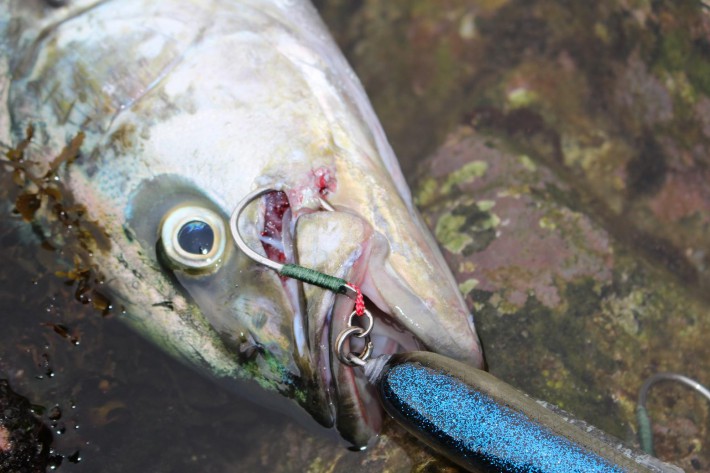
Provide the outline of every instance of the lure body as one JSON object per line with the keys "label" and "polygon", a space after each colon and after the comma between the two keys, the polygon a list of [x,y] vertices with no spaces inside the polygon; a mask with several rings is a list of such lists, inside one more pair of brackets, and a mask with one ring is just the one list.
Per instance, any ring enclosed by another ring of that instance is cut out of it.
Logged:
{"label": "lure body", "polygon": [[634,451],[583,422],[574,420],[558,409],[546,406],[485,372],[433,353],[416,352],[376,358],[365,365],[367,377],[376,387],[384,410],[415,436],[459,465],[473,471],[535,472],[539,473],[568,472],[681,472],[679,468],[664,463],[646,454]]}

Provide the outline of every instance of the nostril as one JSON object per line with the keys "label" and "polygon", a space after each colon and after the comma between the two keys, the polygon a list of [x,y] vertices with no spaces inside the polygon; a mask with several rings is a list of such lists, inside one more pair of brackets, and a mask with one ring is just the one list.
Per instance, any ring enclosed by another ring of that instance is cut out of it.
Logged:
{"label": "nostril", "polygon": [[248,342],[239,345],[239,361],[243,363],[243,362],[250,361],[257,357],[257,355],[264,353],[264,347],[260,343],[254,342]]}
{"label": "nostril", "polygon": [[240,342],[238,350],[238,354],[240,362],[245,362],[253,360],[256,356],[265,352],[265,349],[263,345],[255,340],[251,333],[247,334],[243,334],[240,338]]}

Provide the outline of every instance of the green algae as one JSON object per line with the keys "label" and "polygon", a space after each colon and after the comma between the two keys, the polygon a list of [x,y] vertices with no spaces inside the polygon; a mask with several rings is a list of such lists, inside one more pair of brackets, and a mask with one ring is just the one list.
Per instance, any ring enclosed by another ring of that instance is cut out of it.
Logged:
{"label": "green algae", "polygon": [[472,237],[462,231],[466,222],[466,217],[459,215],[444,215],[438,222],[435,229],[435,235],[438,241],[446,248],[453,253],[461,253],[465,247],[473,241]]}
{"label": "green algae", "polygon": [[[351,23],[360,27],[343,34],[345,50],[368,90],[406,171],[435,147],[455,125],[468,121],[480,131],[506,139],[519,153],[551,167],[576,190],[588,209],[618,238],[628,241],[644,239],[649,242],[638,246],[645,256],[676,273],[681,283],[695,285],[697,294],[710,294],[710,263],[698,252],[684,257],[684,250],[710,247],[710,196],[702,189],[709,176],[710,136],[705,103],[710,93],[710,37],[707,26],[708,9],[699,2],[604,1],[596,2],[561,2],[549,0],[495,2],[475,1],[451,1],[433,8],[429,2],[369,1],[361,5]],[[691,220],[665,211],[672,203],[675,182],[685,179],[686,199],[694,201]],[[460,31],[463,20],[475,24],[475,33],[462,38]],[[385,78],[382,64],[392,64],[396,71]],[[677,264],[670,265],[664,254],[672,254]],[[325,13],[338,11],[325,3]],[[694,183],[688,176],[703,176]]]}
{"label": "green algae", "polygon": [[459,169],[451,173],[441,188],[441,192],[445,194],[449,193],[454,187],[464,183],[470,182],[474,179],[484,175],[488,167],[487,163],[480,161],[475,161],[466,164]]}
{"label": "green algae", "polygon": [[458,284],[459,289],[462,294],[467,295],[474,289],[477,287],[480,282],[477,279],[471,278],[462,282]]}
{"label": "green algae", "polygon": [[459,202],[453,212],[441,216],[435,227],[434,232],[439,243],[453,253],[466,255],[485,248],[494,238],[496,227],[500,225],[500,218],[491,211],[496,202],[489,200],[476,201],[466,200]]}
{"label": "green algae", "polygon": [[[454,270],[462,292],[473,311],[491,372],[534,396],[556,404],[631,444],[635,442],[635,401],[639,387],[647,375],[657,371],[679,371],[702,377],[697,360],[710,360],[710,351],[700,338],[710,327],[703,304],[667,273],[639,257],[634,248],[616,239],[578,200],[575,193],[541,162],[531,166],[502,140],[497,142],[482,134],[462,129],[448,137],[445,145],[420,170],[432,190],[431,180],[444,182],[469,160],[488,162],[486,174],[430,201],[421,208],[426,219],[434,226],[456,215],[456,238],[477,237],[476,232],[466,231],[461,217],[480,212],[480,202],[494,203],[500,224],[486,245],[469,252],[444,245],[446,259]],[[685,410],[702,402],[685,394],[673,408],[654,405],[654,423],[670,426],[678,415],[694,428],[695,436],[677,437],[677,441],[689,446],[708,432],[703,426],[708,413],[701,409],[683,418]],[[674,457],[669,454],[668,437],[662,436],[656,440],[667,459],[704,461],[697,448]]]}

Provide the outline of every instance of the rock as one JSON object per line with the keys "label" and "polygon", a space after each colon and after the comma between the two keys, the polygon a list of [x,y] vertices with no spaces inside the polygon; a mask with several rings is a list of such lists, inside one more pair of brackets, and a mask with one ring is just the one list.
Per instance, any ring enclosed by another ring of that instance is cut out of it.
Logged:
{"label": "rock", "polygon": [[593,2],[561,2],[557,0],[370,0],[362,2],[324,1],[317,2],[372,99],[405,170],[412,171],[418,162],[434,150],[457,124],[474,123],[478,131],[499,138],[535,160],[546,164],[595,209],[595,217],[616,239],[634,247],[643,258],[668,271],[705,301],[710,302],[710,83],[710,8],[701,1],[663,2],[604,0]]}
{"label": "rock", "polygon": [[[562,180],[551,169],[497,140],[464,126],[450,136],[442,148],[422,165],[415,196],[426,221],[434,232],[474,314],[490,371],[529,394],[553,403],[629,443],[635,444],[635,410],[639,387],[648,375],[662,371],[678,372],[703,380],[710,351],[704,335],[710,328],[706,304],[667,272],[639,257],[638,252],[614,236],[574,188]],[[652,390],[649,407],[656,429],[656,440],[665,458],[691,470],[690,457],[704,466],[709,460],[697,443],[710,437],[705,400],[689,390],[673,390],[674,386],[660,385]],[[679,417],[693,425],[695,429],[673,430]],[[669,392],[675,393],[672,403],[660,403]],[[679,447],[670,449],[669,442]]]}
{"label": "rock", "polygon": [[29,400],[12,391],[7,380],[0,379],[0,471],[23,473],[44,472],[49,460],[50,446],[52,439],[51,431],[34,415]]}
{"label": "rock", "polygon": [[[315,1],[368,92],[429,220],[473,309],[491,370],[529,393],[549,400],[631,442],[636,392],[645,377],[662,370],[679,370],[709,384],[710,357],[702,339],[708,327],[707,307],[710,302],[710,81],[710,9],[705,1],[659,2],[616,0],[561,2],[557,0],[368,0],[356,2]],[[659,454],[691,471],[710,471],[702,446],[708,444],[707,409],[693,393],[664,384],[653,389],[650,402]],[[699,430],[679,429],[684,418]]]}

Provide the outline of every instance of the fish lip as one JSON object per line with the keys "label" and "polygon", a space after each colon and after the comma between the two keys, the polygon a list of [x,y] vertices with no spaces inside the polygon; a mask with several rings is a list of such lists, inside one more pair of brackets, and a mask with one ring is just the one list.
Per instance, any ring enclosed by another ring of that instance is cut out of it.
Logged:
{"label": "fish lip", "polygon": [[[330,417],[344,438],[354,444],[361,445],[379,431],[381,414],[379,406],[375,410],[373,393],[362,385],[363,375],[352,367],[341,363],[335,351],[336,339],[341,332],[348,327],[348,321],[354,310],[355,301],[347,296],[323,289],[317,289],[322,292],[315,298],[306,299],[304,291],[300,291],[300,295],[294,316],[304,315],[307,321],[304,334],[309,341],[309,352],[316,371],[314,375],[317,386],[325,392],[325,401],[330,407]],[[337,274],[332,276],[338,277],[357,287],[364,286],[363,296],[367,298],[367,307],[374,315],[374,333],[387,333],[387,329],[381,328],[396,326],[417,342],[412,342],[408,351],[424,346],[423,341],[404,328],[391,313],[387,303],[371,293],[367,282],[371,256],[369,251],[365,248],[355,256],[341,263]],[[372,423],[370,434],[352,436],[342,424],[344,406],[356,406],[361,409],[356,413],[350,412],[347,423],[361,425]],[[295,241],[296,217],[289,227],[291,241]],[[299,260],[298,248],[294,243],[293,260]],[[307,304],[312,304],[319,309],[313,313]],[[304,309],[299,313],[299,307]],[[367,248],[368,243],[362,244]]]}
{"label": "fish lip", "polygon": [[[435,311],[435,307],[452,311],[447,318],[470,315],[463,305],[463,300],[435,305],[415,292],[415,288],[399,275],[400,268],[391,266],[392,243],[387,236],[374,228],[366,217],[347,207],[338,207],[332,212],[302,208],[297,211],[289,227],[294,262],[345,280],[360,286],[375,317],[373,336],[374,349],[373,356],[428,349],[465,361],[479,362],[480,355],[474,328],[462,319],[441,332],[439,322],[441,312]],[[304,310],[303,336],[308,340],[308,350],[311,366],[311,382],[325,393],[322,397],[316,392],[303,405],[307,410],[319,412],[316,402],[325,402],[329,411],[329,425],[334,422],[342,437],[356,446],[364,446],[379,433],[382,413],[372,386],[368,386],[363,373],[341,363],[334,350],[336,338],[346,327],[355,302],[346,297],[337,297],[334,292],[294,282],[301,289],[299,303]],[[299,226],[296,236],[296,222],[308,214],[312,224]],[[467,333],[461,333],[450,328],[463,328]],[[336,249],[337,256],[330,252],[331,247]],[[286,191],[290,201],[293,193]],[[468,357],[464,353],[470,352],[474,354]],[[447,297],[454,294],[444,291]],[[334,215],[333,219],[323,216]]]}
{"label": "fish lip", "polygon": [[[355,300],[343,295],[334,295],[330,304],[322,309],[328,312],[320,329],[325,348],[320,361],[328,375],[329,393],[335,407],[334,417],[337,429],[344,438],[359,447],[366,444],[380,431],[383,412],[376,398],[374,387],[365,382],[364,374],[360,367],[347,365],[341,362],[335,349],[339,335],[350,326],[349,322],[352,318],[357,326],[358,317],[354,316]],[[350,353],[356,356],[362,351],[365,342],[373,338],[373,358],[382,354],[390,354],[420,350],[425,346],[425,342],[401,324],[391,310],[387,301],[379,297],[370,288],[369,277],[371,253],[365,252],[343,267],[342,276],[350,285],[359,287],[366,301],[366,308],[373,315],[373,325],[371,335]],[[393,336],[395,331],[400,333],[400,337]],[[359,339],[351,337],[351,342]]]}

